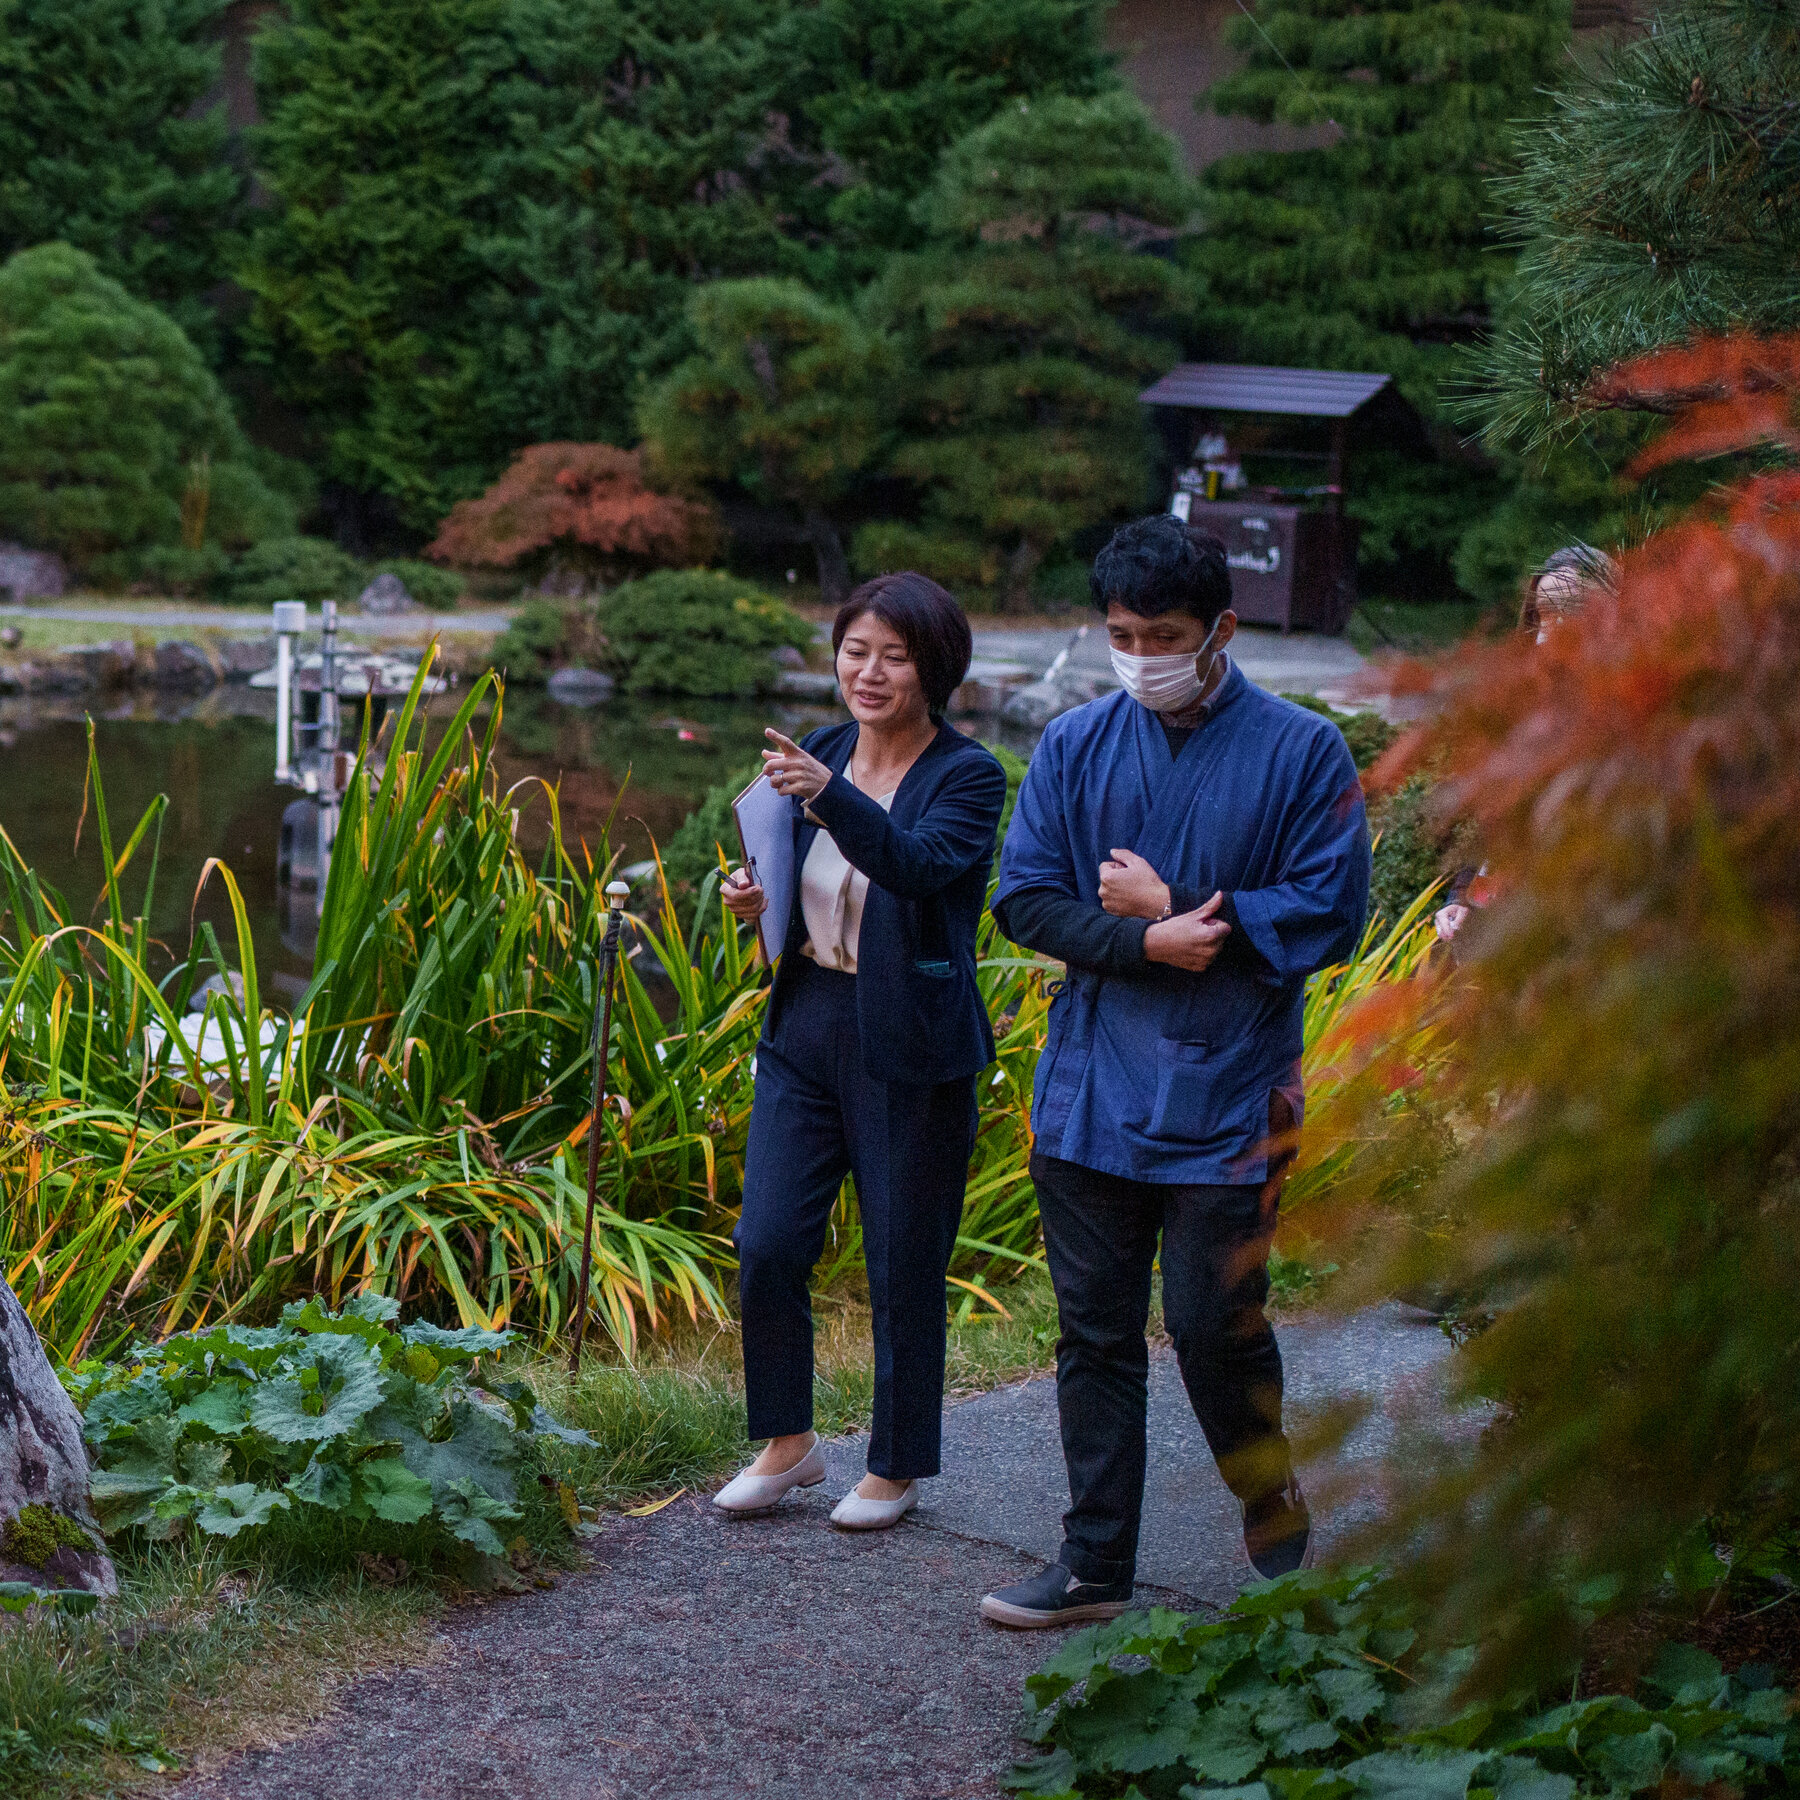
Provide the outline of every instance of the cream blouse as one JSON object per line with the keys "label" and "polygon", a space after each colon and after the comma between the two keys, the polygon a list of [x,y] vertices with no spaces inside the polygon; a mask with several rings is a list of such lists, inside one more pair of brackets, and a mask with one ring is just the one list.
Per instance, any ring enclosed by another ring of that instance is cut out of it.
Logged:
{"label": "cream blouse", "polygon": [[[818,830],[801,870],[800,897],[807,938],[800,951],[823,968],[847,974],[856,973],[861,918],[868,887],[868,877],[847,862],[827,829]],[[884,810],[890,810],[897,788],[876,800]]]}

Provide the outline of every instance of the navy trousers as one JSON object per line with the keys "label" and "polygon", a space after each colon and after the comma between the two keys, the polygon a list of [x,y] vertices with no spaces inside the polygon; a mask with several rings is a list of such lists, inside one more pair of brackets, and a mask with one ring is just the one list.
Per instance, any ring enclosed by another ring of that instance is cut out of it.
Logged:
{"label": "navy trousers", "polygon": [[1082,1581],[1129,1582],[1134,1574],[1146,1470],[1148,1348],[1145,1336],[1153,1266],[1160,1258],[1164,1317],[1188,1396],[1226,1483],[1240,1500],[1257,1499],[1282,1484],[1290,1470],[1289,1449],[1282,1428],[1283,1371],[1279,1348],[1263,1310],[1269,1289],[1267,1263],[1285,1167],[1257,1185],[1156,1185],[1033,1154],[1031,1165],[1060,1319],[1056,1390],[1071,1499],[1058,1560]]}
{"label": "navy trousers", "polygon": [[846,1173],[854,1179],[863,1232],[875,1351],[874,1402],[868,1469],[900,1482],[939,1473],[946,1328],[946,1275],[960,1218],[977,1121],[974,1077],[929,1086],[874,1079],[864,1069],[855,1010],[855,977],[819,969],[808,960],[796,968],[774,1038],[759,1044],[741,1216],[735,1231],[749,1435],[753,1439],[804,1432],[812,1426],[813,1336],[809,1279],[824,1247],[831,1211]]}

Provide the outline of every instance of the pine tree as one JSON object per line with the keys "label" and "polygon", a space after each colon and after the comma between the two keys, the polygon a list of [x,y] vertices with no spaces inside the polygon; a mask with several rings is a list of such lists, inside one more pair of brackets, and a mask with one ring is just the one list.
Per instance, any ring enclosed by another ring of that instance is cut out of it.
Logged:
{"label": "pine tree", "polygon": [[1133,247],[1133,233],[1181,224],[1188,212],[1192,184],[1178,171],[1174,146],[1134,98],[1117,91],[1091,101],[1064,97],[1010,106],[950,149],[919,215],[932,240],[921,252],[897,258],[869,298],[870,317],[894,334],[906,363],[892,473],[914,486],[919,499],[920,523],[871,525],[857,536],[857,561],[866,568],[912,566],[946,580],[995,592],[1004,605],[1024,603],[1032,575],[1047,554],[1085,528],[1146,503],[1151,449],[1138,394],[1145,380],[1174,360],[1174,348],[1143,328],[1173,308],[1182,287],[1169,262]]}
{"label": "pine tree", "polygon": [[888,344],[846,308],[822,299],[794,280],[757,279],[712,284],[697,291],[689,308],[692,333],[699,347],[648,399],[640,419],[658,471],[679,486],[735,482],[762,503],[790,510],[815,555],[821,592],[827,604],[838,605],[849,591],[849,570],[836,511],[853,483],[885,446],[885,391],[893,360]]}
{"label": "pine tree", "polygon": [[226,127],[221,107],[197,110],[220,77],[220,54],[213,31],[229,0],[0,0],[0,260],[32,245],[60,240],[91,254],[105,273],[166,310],[202,346],[216,353],[220,335],[207,293],[228,274],[242,189],[241,175],[225,157]]}
{"label": "pine tree", "polygon": [[1458,580],[1472,592],[1495,595],[1553,546],[1577,537],[1610,544],[1631,543],[1696,494],[1706,476],[1692,468],[1664,469],[1629,490],[1615,478],[1649,434],[1650,419],[1617,401],[1597,402],[1594,382],[1619,361],[1709,330],[1792,328],[1800,319],[1789,271],[1800,254],[1800,187],[1791,173],[1800,136],[1792,118],[1800,98],[1800,22],[1792,7],[1765,0],[1673,0],[1638,32],[1577,60],[1549,115],[1520,134],[1517,172],[1495,187],[1517,259],[1517,277],[1495,333],[1471,364],[1464,421],[1481,426],[1511,489],[1465,536],[1457,551]]}
{"label": "pine tree", "polygon": [[1569,0],[1473,0],[1468,4],[1366,4],[1361,0],[1262,0],[1233,33],[1249,62],[1204,98],[1218,112],[1323,129],[1334,140],[1316,148],[1228,156],[1202,175],[1205,232],[1192,241],[1188,260],[1203,286],[1194,326],[1196,348],[1219,359],[1386,371],[1438,434],[1440,457],[1426,462],[1379,450],[1352,467],[1350,511],[1364,522],[1366,550],[1397,562],[1442,568],[1463,529],[1503,491],[1501,482],[1455,453],[1460,432],[1448,409],[1459,350],[1483,333],[1509,278],[1509,262],[1491,239],[1496,203],[1489,184],[1508,165],[1516,122],[1542,108],[1539,92],[1554,80],[1569,37]]}
{"label": "pine tree", "polygon": [[1800,11],[1781,0],[1670,0],[1641,32],[1582,62],[1559,96],[1553,114],[1522,137],[1519,172],[1501,187],[1519,256],[1516,298],[1486,364],[1494,390],[1489,417],[1500,442],[1532,442],[1594,405],[1589,384],[1619,361],[1711,331],[1791,329],[1800,322],[1800,290],[1792,277],[1800,249]]}

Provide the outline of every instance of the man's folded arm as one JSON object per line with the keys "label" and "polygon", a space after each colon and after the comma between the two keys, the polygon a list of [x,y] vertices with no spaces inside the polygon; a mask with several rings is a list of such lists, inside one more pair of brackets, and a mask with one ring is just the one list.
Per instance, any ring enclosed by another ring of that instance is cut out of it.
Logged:
{"label": "man's folded arm", "polygon": [[[1220,947],[1218,963],[1238,966],[1246,972],[1262,977],[1272,976],[1273,972],[1266,960],[1242,928],[1237,911],[1236,897],[1231,891],[1224,891],[1219,909],[1212,916],[1231,927],[1231,934]],[[1172,913],[1178,915],[1196,910],[1213,896],[1206,892],[1173,881],[1169,885]]]}
{"label": "man's folded arm", "polygon": [[1145,969],[1144,938],[1150,922],[1144,919],[1114,917],[1095,905],[1048,886],[1019,888],[993,904],[993,915],[1002,932],[1014,943],[1073,966],[1111,974],[1139,972]]}

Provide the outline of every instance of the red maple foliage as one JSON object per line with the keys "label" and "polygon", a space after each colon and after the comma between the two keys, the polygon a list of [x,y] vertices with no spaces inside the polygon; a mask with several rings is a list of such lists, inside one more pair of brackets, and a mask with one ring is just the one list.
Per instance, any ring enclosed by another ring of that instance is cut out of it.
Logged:
{"label": "red maple foliage", "polygon": [[[1338,1224],[1380,1222],[1364,1292],[1451,1295],[1466,1317],[1489,1320],[1456,1359],[1463,1391],[1506,1404],[1503,1424],[1407,1473],[1384,1540],[1428,1601],[1436,1628],[1482,1646],[1477,1679],[1541,1678],[1578,1644],[1578,1586],[1629,1602],[1725,1540],[1743,1556],[1800,1528],[1800,816],[1800,475],[1787,468],[1747,474],[1621,559],[1618,584],[1535,644],[1521,633],[1397,671],[1394,685],[1426,698],[1426,716],[1370,773],[1377,786],[1429,769],[1449,807],[1477,824],[1497,895],[1426,977],[1350,1016],[1331,1052],[1363,1082],[1363,1104],[1335,1114],[1395,1154],[1365,1156],[1336,1194]],[[1674,421],[1639,461],[1645,469],[1683,458],[1799,449],[1800,337],[1701,342],[1624,365],[1601,384],[1614,397],[1656,398]],[[1456,1150],[1428,1179],[1406,1179],[1404,1119],[1422,1112],[1448,1125]],[[1412,1048],[1425,1032],[1450,1051],[1422,1072]]]}
{"label": "red maple foliage", "polygon": [[705,562],[718,546],[716,515],[703,503],[651,489],[644,481],[641,453],[601,443],[547,443],[527,447],[482,497],[457,504],[424,554],[434,560],[460,567],[515,568],[531,560],[556,558],[610,577]]}
{"label": "red maple foliage", "polygon": [[1637,478],[1669,463],[1749,450],[1762,442],[1800,450],[1793,405],[1800,390],[1800,336],[1742,337],[1703,340],[1662,350],[1619,366],[1591,383],[1588,395],[1596,405],[1678,415],[1675,424],[1636,458],[1628,473]]}

